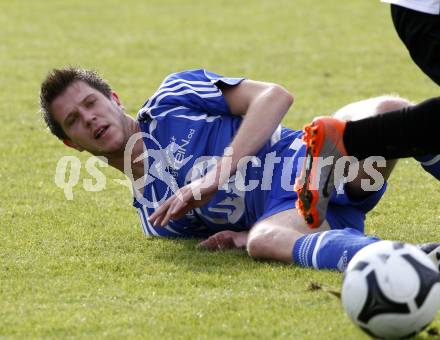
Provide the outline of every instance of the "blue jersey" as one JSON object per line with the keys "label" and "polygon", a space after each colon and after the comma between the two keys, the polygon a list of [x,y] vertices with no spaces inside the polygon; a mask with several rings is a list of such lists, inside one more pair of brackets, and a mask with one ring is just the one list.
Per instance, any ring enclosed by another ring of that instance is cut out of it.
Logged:
{"label": "blue jersey", "polygon": [[296,195],[293,190],[294,181],[299,171],[306,148],[301,141],[302,131],[295,131],[279,126],[270,139],[253,158],[249,158],[240,169],[215,195],[206,205],[191,211],[183,218],[170,221],[166,227],[154,227],[148,220],[149,215],[179,188],[204,175],[224,153],[238,130],[243,118],[232,114],[219,86],[237,86],[244,78],[226,78],[202,69],[171,74],[166,78],[152,97],[147,100],[139,111],[137,117],[142,132],[145,148],[144,157],[145,175],[143,181],[144,188],[135,194],[134,205],[138,210],[145,235],[176,237],[205,237],[222,230],[230,230],[239,231],[248,230],[259,220],[286,209],[293,208]]}
{"label": "blue jersey", "polygon": [[244,191],[237,187],[235,175],[222,189],[220,189],[209,203],[192,211],[180,220],[170,222],[166,228],[154,228],[148,221],[148,216],[177,189],[206,173],[224,153],[225,149],[231,142],[242,122],[242,117],[232,114],[218,85],[234,86],[240,83],[244,78],[227,78],[201,69],[172,74],[166,78],[152,97],[148,99],[138,113],[137,118],[144,136],[145,149],[148,155],[145,159],[146,183],[141,197],[135,195],[134,205],[138,208],[144,230],[148,234],[164,236],[205,236],[224,229],[235,230],[247,230],[264,214],[272,183],[261,183],[264,176],[270,181],[272,175],[263,165],[268,154],[277,155],[285,153],[296,139],[301,137],[301,132],[278,127],[271,139],[265,144],[254,158],[249,160],[246,169],[239,173],[243,186],[260,182],[253,190]]}

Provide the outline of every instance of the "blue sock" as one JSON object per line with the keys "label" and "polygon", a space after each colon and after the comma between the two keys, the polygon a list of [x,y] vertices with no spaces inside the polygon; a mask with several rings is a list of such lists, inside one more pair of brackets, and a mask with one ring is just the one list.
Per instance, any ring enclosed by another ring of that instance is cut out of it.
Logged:
{"label": "blue sock", "polygon": [[436,179],[440,180],[440,155],[429,155],[425,156],[415,157],[416,160],[420,162],[422,166],[425,170],[426,171],[433,175]]}
{"label": "blue sock", "polygon": [[316,269],[333,269],[341,271],[345,270],[349,262],[352,258],[359,250],[368,245],[381,240],[376,237],[370,237],[366,236],[358,230],[350,228],[344,229],[332,230],[306,235],[297,240],[294,245],[292,252],[292,257],[295,263],[304,267],[312,267]]}

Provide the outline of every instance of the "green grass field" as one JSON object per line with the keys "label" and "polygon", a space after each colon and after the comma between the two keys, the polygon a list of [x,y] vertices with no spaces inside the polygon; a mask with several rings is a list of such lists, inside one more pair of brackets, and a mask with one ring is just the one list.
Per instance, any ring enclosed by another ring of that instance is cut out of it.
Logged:
{"label": "green grass field", "polygon": [[[119,94],[126,108],[133,115],[168,73],[189,68],[202,67],[224,74],[280,83],[295,94],[296,101],[284,122],[290,128],[299,128],[316,115],[329,114],[349,102],[386,93],[396,93],[415,101],[438,95],[438,89],[412,62],[392,27],[388,6],[377,1],[355,0],[279,0],[275,1],[151,0],[102,1],[94,0],[0,0],[0,118],[0,259],[0,338],[155,338],[196,339],[220,338],[367,339],[344,314],[338,299],[322,290],[312,291],[308,289],[312,281],[339,290],[342,277],[339,273],[308,270],[280,264],[254,261],[241,251],[210,253],[194,250],[195,241],[174,241],[144,238],[129,191],[112,179],[123,179],[122,175],[108,168],[103,170],[107,177],[106,190],[97,193],[85,192],[81,181],[90,177],[83,166],[88,155],[80,155],[83,165],[79,184],[73,189],[74,199],[69,202],[54,182],[56,164],[63,155],[79,155],[67,149],[47,132],[38,114],[38,95],[40,82],[51,68],[67,65],[78,65],[99,70]],[[367,232],[385,238],[416,242],[440,240],[440,186],[412,160],[402,160],[393,174],[387,194],[367,220]],[[432,326],[440,328],[439,314]],[[425,332],[419,339],[434,338]]]}

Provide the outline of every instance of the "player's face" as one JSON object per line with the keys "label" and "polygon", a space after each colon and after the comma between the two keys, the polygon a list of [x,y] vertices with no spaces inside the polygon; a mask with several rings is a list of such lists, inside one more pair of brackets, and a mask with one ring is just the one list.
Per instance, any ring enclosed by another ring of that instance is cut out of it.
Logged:
{"label": "player's face", "polygon": [[96,155],[107,155],[123,151],[126,141],[125,114],[122,106],[116,94],[112,94],[110,99],[97,90],[91,87],[87,83],[80,81],[76,81],[71,85],[59,96],[54,100],[51,106],[54,118],[61,126],[69,139],[63,142],[67,145],[73,147],[81,151],[86,150]]}

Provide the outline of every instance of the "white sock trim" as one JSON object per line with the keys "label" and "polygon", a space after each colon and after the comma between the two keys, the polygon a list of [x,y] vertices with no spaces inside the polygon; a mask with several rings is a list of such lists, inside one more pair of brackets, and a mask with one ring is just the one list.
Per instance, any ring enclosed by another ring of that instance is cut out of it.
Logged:
{"label": "white sock trim", "polygon": [[329,231],[324,231],[326,232],[322,232],[322,233],[319,237],[315,246],[314,249],[312,257],[312,264],[315,269],[318,269],[317,258],[317,253],[321,242],[324,237]]}

